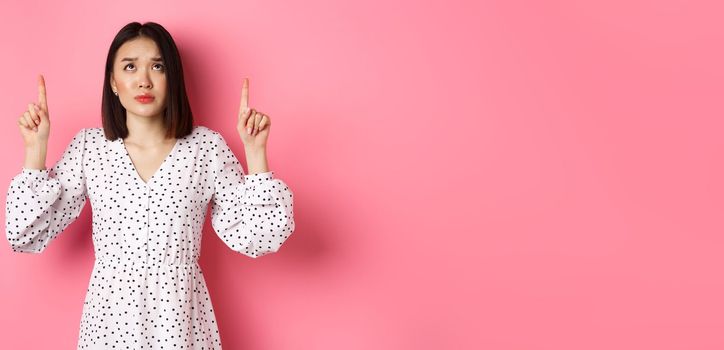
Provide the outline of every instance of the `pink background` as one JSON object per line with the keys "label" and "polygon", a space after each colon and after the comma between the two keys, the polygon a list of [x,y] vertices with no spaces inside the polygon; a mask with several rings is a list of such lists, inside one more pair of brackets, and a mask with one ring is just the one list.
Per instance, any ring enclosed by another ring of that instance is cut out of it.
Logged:
{"label": "pink background", "polygon": [[[157,21],[170,31],[180,47],[196,122],[222,132],[244,164],[243,147],[234,128],[243,76],[250,77],[250,105],[272,116],[273,125],[269,142],[270,168],[294,190],[297,230],[278,253],[255,260],[229,250],[206,223],[201,262],[216,310],[225,349],[724,349],[724,265],[722,91],[724,52],[721,2],[711,1],[394,1],[230,1],[179,1],[69,2],[49,4],[30,1],[3,9],[0,20],[2,78],[0,100],[3,192],[22,166],[24,154],[16,123],[28,103],[36,100],[36,75],[46,75],[52,129],[47,166],[52,166],[79,127],[100,127],[100,98],[104,58],[115,32],[130,21]],[[2,348],[75,348],[82,305],[93,262],[89,205],[80,217],[40,255],[13,254],[6,242],[0,246],[0,323]]]}

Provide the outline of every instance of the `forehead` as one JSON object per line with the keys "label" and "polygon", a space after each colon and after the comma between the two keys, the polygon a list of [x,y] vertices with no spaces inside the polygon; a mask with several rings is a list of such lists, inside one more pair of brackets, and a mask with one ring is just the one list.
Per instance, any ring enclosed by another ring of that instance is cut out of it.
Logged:
{"label": "forehead", "polygon": [[120,61],[122,59],[127,57],[134,58],[138,58],[142,60],[150,60],[151,58],[160,56],[160,52],[158,47],[154,41],[145,37],[141,37],[127,41],[119,47],[116,57],[116,61]]}

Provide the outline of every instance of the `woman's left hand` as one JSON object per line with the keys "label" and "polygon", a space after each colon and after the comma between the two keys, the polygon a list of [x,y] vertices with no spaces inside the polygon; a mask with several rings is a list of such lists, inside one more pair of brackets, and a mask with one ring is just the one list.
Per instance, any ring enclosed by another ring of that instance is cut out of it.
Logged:
{"label": "woman's left hand", "polygon": [[249,107],[249,82],[248,78],[244,78],[241,96],[241,102],[237,124],[237,128],[245,148],[250,149],[265,149],[270,129],[271,123],[269,116]]}

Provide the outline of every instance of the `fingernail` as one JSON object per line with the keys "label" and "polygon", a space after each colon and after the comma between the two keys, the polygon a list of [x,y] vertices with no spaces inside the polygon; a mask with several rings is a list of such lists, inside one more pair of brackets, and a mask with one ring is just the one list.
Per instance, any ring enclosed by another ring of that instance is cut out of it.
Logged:
{"label": "fingernail", "polygon": [[247,134],[251,135],[249,134],[251,134],[251,129],[249,126],[247,129]]}

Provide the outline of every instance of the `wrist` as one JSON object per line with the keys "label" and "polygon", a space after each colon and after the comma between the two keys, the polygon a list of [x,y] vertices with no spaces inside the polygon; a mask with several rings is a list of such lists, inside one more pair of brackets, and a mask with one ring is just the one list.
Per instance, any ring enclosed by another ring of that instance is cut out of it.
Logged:
{"label": "wrist", "polygon": [[46,158],[47,148],[43,146],[39,146],[25,147],[25,156],[24,167],[32,169],[45,169],[45,164]]}
{"label": "wrist", "polygon": [[28,152],[34,152],[36,153],[47,150],[48,143],[46,142],[39,142],[32,145],[25,145],[25,151]]}
{"label": "wrist", "polygon": [[264,146],[245,146],[245,153],[248,155],[257,156],[261,156],[266,154],[266,147]]}

